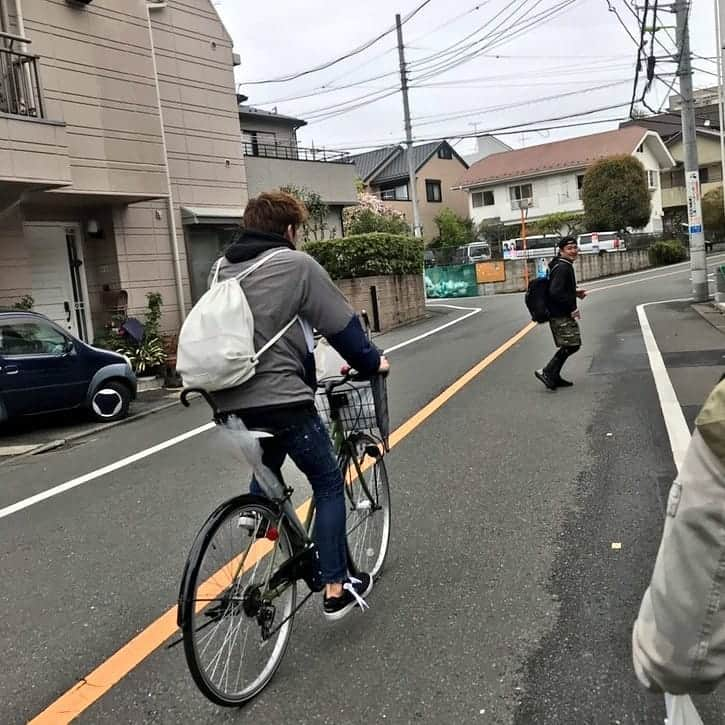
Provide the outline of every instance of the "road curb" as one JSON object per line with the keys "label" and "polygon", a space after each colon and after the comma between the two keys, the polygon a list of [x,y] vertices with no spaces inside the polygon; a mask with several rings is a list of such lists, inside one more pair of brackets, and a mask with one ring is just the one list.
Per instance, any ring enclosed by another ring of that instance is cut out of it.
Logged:
{"label": "road curb", "polygon": [[724,334],[725,334],[725,311],[715,303],[706,303],[702,304],[695,304],[691,305],[692,309],[701,317],[712,326]]}

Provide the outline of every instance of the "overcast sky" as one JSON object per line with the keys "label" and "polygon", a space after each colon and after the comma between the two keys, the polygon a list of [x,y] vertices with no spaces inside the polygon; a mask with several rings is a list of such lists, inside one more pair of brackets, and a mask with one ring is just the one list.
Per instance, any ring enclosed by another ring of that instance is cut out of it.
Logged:
{"label": "overcast sky", "polygon": [[[430,0],[403,28],[412,85],[410,99],[415,138],[422,140],[514,126],[626,103],[631,99],[637,48],[604,0]],[[398,62],[395,31],[389,34],[368,49],[328,69],[287,82],[254,84],[248,82],[273,79],[307,70],[349,52],[392,27],[396,10],[404,17],[424,0],[373,0],[332,2],[325,0],[254,2],[216,0],[216,5],[243,60],[236,77],[251,104],[310,121],[299,133],[300,144],[349,149],[395,142],[404,138],[402,103],[399,91]],[[713,59],[716,49],[713,0],[693,0],[690,23],[693,53]],[[616,128],[616,122],[499,136],[514,147]],[[626,117],[629,108],[620,108],[538,125],[547,126]],[[609,0],[635,37],[639,31],[628,0]],[[441,63],[461,59],[475,50],[484,54],[424,80],[420,76],[442,70]],[[646,99],[656,110],[668,93],[665,85],[657,82]],[[715,85],[716,77],[698,71],[695,77],[696,88]],[[695,58],[694,66],[710,73],[717,71],[713,60]],[[450,54],[437,59],[429,57],[459,42],[472,46],[466,51],[459,46]],[[657,24],[674,27],[674,14],[661,12]],[[346,103],[362,107],[325,119]],[[664,45],[673,49],[672,41],[663,29],[657,35]],[[473,142],[458,141],[457,150],[469,153]],[[326,92],[332,87],[367,81],[355,87]],[[660,73],[672,73],[675,64],[659,64]],[[564,5],[560,13],[552,16],[552,9]],[[393,94],[375,102],[370,101],[387,93]],[[657,45],[658,56],[665,52]]]}

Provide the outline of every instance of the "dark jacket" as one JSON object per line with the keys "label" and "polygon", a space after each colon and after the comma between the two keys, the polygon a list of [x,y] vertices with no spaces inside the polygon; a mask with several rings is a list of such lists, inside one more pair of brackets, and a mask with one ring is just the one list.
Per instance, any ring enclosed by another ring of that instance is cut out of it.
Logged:
{"label": "dark jacket", "polygon": [[[297,315],[305,324],[296,324],[271,348],[261,356],[254,376],[239,387],[216,392],[213,397],[222,411],[310,406],[314,400],[315,368],[311,336],[312,328],[317,329],[352,367],[365,374],[376,372],[380,363],[380,352],[368,341],[357,316],[346,299],[323,268],[308,254],[297,250],[282,236],[248,230],[227,250],[220,266],[219,279],[223,280],[238,275],[255,261],[277,249],[284,249],[245,278],[241,284],[255,320],[255,348],[259,349]],[[210,279],[216,267],[216,261]]]}
{"label": "dark jacket", "polygon": [[549,311],[552,318],[569,317],[577,308],[577,299],[576,294],[577,286],[573,263],[563,257],[557,256],[549,263],[549,286],[548,301]]}

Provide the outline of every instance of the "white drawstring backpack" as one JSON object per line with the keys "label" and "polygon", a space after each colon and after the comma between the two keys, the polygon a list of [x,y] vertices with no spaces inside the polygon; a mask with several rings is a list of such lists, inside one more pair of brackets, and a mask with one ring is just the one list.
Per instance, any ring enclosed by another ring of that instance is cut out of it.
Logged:
{"label": "white drawstring backpack", "polygon": [[298,319],[297,315],[257,352],[254,347],[254,318],[240,282],[273,257],[285,250],[277,249],[263,258],[235,277],[219,282],[218,277],[223,257],[218,261],[210,288],[193,307],[182,326],[179,337],[176,366],[185,387],[202,388],[212,392],[240,385],[253,377],[260,356],[279,341]]}

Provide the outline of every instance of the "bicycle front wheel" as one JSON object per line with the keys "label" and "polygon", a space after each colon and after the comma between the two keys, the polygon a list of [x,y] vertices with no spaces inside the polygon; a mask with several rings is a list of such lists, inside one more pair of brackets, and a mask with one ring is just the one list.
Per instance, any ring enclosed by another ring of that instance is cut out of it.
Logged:
{"label": "bicycle front wheel", "polygon": [[[372,577],[377,577],[382,570],[389,546],[391,519],[390,493],[386,467],[377,441],[364,433],[356,437],[354,458],[349,454],[344,461],[342,468],[345,479],[346,500],[348,505],[347,514],[347,542],[348,554],[353,569],[369,573]],[[359,466],[362,475],[357,475]]]}
{"label": "bicycle front wheel", "polygon": [[210,517],[197,536],[187,563],[180,595],[179,616],[187,662],[194,681],[205,696],[217,704],[231,707],[241,705],[258,694],[273,677],[283,657],[289,640],[296,603],[296,582],[292,580],[270,586],[270,580],[293,551],[287,527],[273,506],[254,496],[240,496],[219,507]]}

